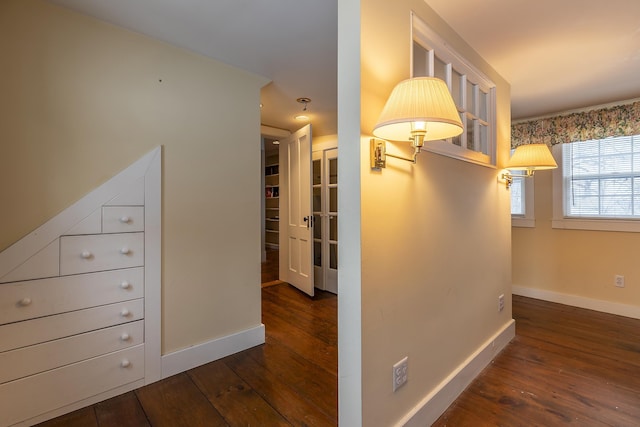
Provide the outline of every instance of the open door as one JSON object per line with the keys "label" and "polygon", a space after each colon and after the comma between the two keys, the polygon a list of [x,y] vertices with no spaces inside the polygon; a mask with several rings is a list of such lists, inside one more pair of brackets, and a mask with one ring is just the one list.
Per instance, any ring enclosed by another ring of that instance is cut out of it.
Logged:
{"label": "open door", "polygon": [[281,227],[279,236],[280,258],[280,279],[289,283],[311,296],[314,295],[313,260],[313,222],[311,188],[311,125],[307,125],[290,136],[280,141],[280,219]]}

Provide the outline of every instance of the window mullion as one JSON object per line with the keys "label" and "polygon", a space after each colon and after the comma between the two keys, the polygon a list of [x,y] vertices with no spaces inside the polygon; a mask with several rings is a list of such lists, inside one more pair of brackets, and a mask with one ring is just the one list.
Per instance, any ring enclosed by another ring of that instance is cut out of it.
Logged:
{"label": "window mullion", "polygon": [[[412,25],[413,33],[412,44],[414,52],[412,68],[416,73],[414,77],[421,75],[443,78],[452,94],[463,124],[463,133],[459,136],[442,141],[435,141],[424,149],[440,154],[487,166],[495,166],[496,158],[495,103],[495,84],[462,56],[453,50],[450,45],[416,16],[412,14]],[[477,103],[480,98],[487,104],[483,109],[481,117]],[[485,96],[477,95],[478,88],[482,89]],[[473,90],[474,94],[465,92]],[[474,116],[468,117],[467,112]],[[425,59],[429,64],[424,64]]]}
{"label": "window mullion", "polygon": [[453,93],[453,87],[452,89],[453,81],[452,65],[449,61],[445,66],[446,82],[450,92]]}
{"label": "window mullion", "polygon": [[635,207],[635,174],[636,172],[634,167],[635,163],[634,161],[635,153],[633,143],[633,139],[631,139],[631,146],[630,159],[631,163],[630,167],[632,176],[630,177],[631,181],[631,212],[633,216],[636,216],[637,214]]}
{"label": "window mullion", "polygon": [[603,209],[602,202],[603,204],[602,183],[602,178],[601,180],[602,174],[602,141],[598,145],[598,203],[598,214],[601,215],[603,214]]}

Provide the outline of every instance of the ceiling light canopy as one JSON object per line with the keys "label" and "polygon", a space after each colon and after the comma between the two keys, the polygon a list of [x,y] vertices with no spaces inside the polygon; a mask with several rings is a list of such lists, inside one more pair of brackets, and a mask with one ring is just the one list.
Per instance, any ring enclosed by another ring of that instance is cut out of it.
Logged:
{"label": "ceiling light canopy", "polygon": [[309,121],[309,116],[307,113],[307,106],[311,101],[311,99],[307,97],[300,97],[295,100],[299,103],[304,104],[304,106],[301,113],[295,116],[295,119],[299,121]]}

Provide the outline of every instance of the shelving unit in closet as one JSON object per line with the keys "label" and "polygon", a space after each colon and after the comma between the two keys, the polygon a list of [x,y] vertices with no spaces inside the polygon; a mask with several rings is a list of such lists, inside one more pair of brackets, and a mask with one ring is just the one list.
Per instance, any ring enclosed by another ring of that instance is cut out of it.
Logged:
{"label": "shelving unit in closet", "polygon": [[279,245],[279,197],[280,193],[279,182],[279,174],[278,155],[276,154],[266,158],[265,167],[265,245],[270,248],[277,249]]}

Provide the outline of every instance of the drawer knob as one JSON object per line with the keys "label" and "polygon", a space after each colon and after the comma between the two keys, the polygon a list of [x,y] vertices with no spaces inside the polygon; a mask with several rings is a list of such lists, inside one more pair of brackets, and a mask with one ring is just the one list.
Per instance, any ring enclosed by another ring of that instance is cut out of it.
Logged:
{"label": "drawer knob", "polygon": [[127,359],[123,359],[120,364],[121,367],[124,368],[128,368],[131,364],[129,360]]}
{"label": "drawer knob", "polygon": [[120,337],[121,341],[129,341],[130,339],[130,335],[128,333],[124,332],[125,333],[122,333]]}
{"label": "drawer knob", "polygon": [[130,221],[130,217],[125,215],[123,216],[119,218],[121,219],[119,219],[121,223],[129,223]]}
{"label": "drawer knob", "polygon": [[120,313],[121,316],[124,317],[128,317],[130,315],[130,311],[126,308],[123,308]]}
{"label": "drawer knob", "polygon": [[90,251],[86,251],[86,250],[81,252],[81,257],[84,259],[88,259],[92,257],[92,255]]}
{"label": "drawer knob", "polygon": [[129,289],[131,288],[131,284],[127,281],[125,279],[120,285],[121,288],[124,289]]}
{"label": "drawer knob", "polygon": [[19,305],[22,306],[27,306],[31,304],[32,302],[31,298],[27,297],[24,298],[23,298],[19,301]]}
{"label": "drawer knob", "polygon": [[127,247],[123,247],[120,249],[120,253],[124,255],[126,255],[130,253],[130,249]]}

